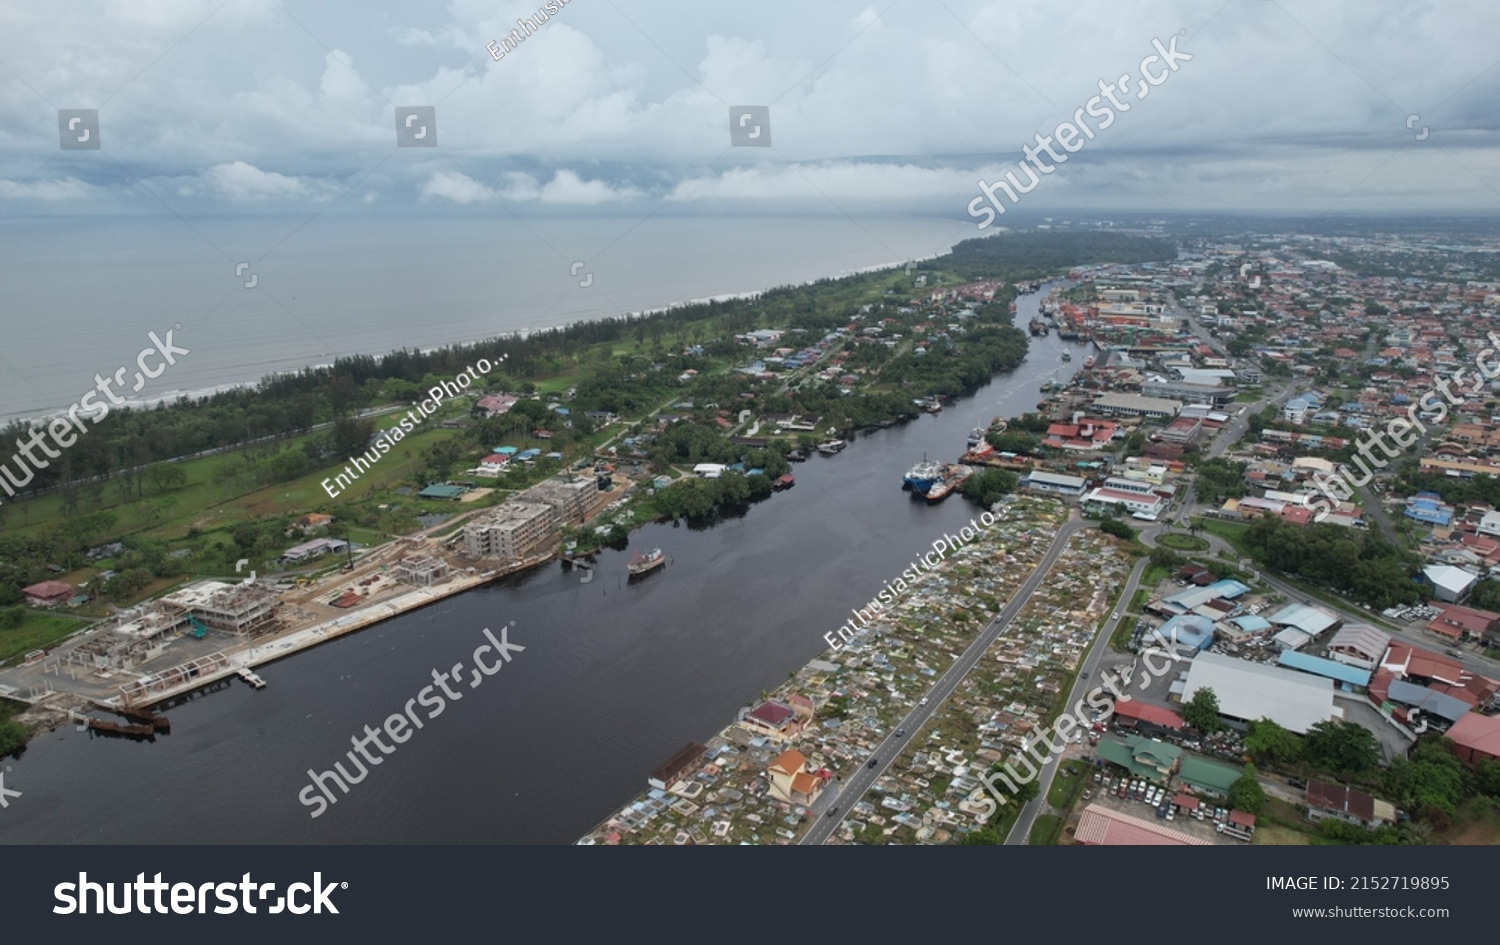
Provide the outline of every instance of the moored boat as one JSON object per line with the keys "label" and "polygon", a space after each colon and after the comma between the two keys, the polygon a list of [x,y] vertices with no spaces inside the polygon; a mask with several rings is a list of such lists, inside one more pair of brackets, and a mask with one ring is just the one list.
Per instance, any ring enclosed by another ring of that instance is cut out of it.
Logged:
{"label": "moored boat", "polygon": [[973,472],[972,468],[958,464],[949,464],[941,467],[940,478],[926,493],[926,498],[929,503],[935,503],[941,501],[961,485]]}
{"label": "moored boat", "polygon": [[922,495],[926,495],[931,487],[940,479],[942,468],[938,462],[923,461],[910,468],[903,478],[903,488],[909,489]]}
{"label": "moored boat", "polygon": [[632,578],[642,576],[665,565],[665,556],[660,548],[656,548],[642,555],[638,550],[633,556],[628,565],[629,573]]}

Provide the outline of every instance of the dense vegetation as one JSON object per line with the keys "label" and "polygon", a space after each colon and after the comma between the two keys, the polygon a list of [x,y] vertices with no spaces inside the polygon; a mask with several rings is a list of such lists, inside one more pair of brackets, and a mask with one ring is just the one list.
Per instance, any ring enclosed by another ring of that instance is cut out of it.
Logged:
{"label": "dense vegetation", "polygon": [[925,264],[920,268],[937,267],[958,273],[961,278],[974,279],[992,278],[995,273],[1006,273],[1008,278],[1023,280],[1045,279],[1074,267],[1103,263],[1138,263],[1171,261],[1177,256],[1175,240],[1096,232],[1055,232],[1003,233],[988,237],[966,240],[955,246],[949,255]]}
{"label": "dense vegetation", "polygon": [[1360,532],[1333,524],[1312,524],[1305,527],[1290,525],[1273,516],[1261,516],[1244,533],[1244,544],[1260,564],[1321,584],[1360,602],[1379,608],[1418,602],[1423,596],[1420,587],[1412,581],[1417,564],[1414,556],[1392,545],[1375,531]]}

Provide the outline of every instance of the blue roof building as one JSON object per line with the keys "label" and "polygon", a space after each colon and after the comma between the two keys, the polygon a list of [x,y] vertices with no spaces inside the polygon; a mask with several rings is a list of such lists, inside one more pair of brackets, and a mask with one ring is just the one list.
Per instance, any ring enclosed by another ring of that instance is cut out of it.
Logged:
{"label": "blue roof building", "polygon": [[1342,689],[1349,690],[1360,688],[1367,688],[1371,677],[1370,671],[1361,669],[1338,662],[1305,654],[1294,650],[1282,650],[1278,655],[1279,665],[1335,680]]}

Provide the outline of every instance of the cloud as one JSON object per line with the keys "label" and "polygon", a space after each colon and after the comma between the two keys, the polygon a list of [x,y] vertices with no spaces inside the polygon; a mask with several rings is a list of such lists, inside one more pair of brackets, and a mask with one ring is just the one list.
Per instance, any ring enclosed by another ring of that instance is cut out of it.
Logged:
{"label": "cloud", "polygon": [[95,188],[83,181],[71,177],[57,180],[15,182],[6,180],[0,180],[0,200],[19,199],[26,199],[46,201],[60,201],[86,198],[94,195]]}
{"label": "cloud", "polygon": [[495,191],[462,173],[447,171],[441,171],[434,174],[422,188],[421,195],[425,198],[440,198],[460,205],[493,200],[497,195]]}
{"label": "cloud", "polygon": [[260,169],[241,160],[212,167],[203,176],[204,180],[214,191],[232,200],[258,200],[303,198],[319,192],[324,188],[310,185],[302,179]]}
{"label": "cloud", "polygon": [[557,205],[595,205],[628,200],[640,196],[641,191],[629,186],[614,186],[600,180],[584,180],[571,170],[559,170],[543,185],[532,176],[519,172],[509,172],[505,174],[499,187],[488,186],[463,173],[448,171],[435,172],[422,187],[421,194],[424,198],[438,198],[462,205],[499,199],[512,202],[529,202]]}

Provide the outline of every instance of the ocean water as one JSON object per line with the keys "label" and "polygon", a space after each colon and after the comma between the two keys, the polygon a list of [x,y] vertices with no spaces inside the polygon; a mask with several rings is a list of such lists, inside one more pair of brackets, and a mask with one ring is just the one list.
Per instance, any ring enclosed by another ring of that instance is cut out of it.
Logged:
{"label": "ocean water", "polygon": [[127,365],[127,385],[152,331],[191,352],[129,397],[141,403],[238,384],[350,354],[382,354],[397,348],[426,348],[663,307],[673,303],[750,292],[939,254],[974,234],[971,223],[935,216],[686,216],[667,212],[588,217],[393,218],[311,210],[304,216],[223,220],[172,217],[60,217],[0,219],[0,421],[63,410],[95,385],[95,378]]}

